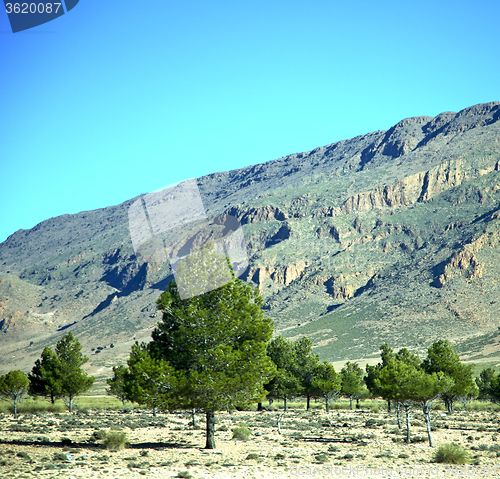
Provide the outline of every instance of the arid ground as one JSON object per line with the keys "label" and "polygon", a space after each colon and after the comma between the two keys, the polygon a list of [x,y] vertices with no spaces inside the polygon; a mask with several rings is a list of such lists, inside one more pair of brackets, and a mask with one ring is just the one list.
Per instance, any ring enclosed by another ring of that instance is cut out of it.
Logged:
{"label": "arid ground", "polygon": [[[280,435],[276,426],[277,411],[236,411],[231,414],[224,412],[217,415],[216,438],[217,450],[205,450],[204,415],[197,415],[197,425],[193,428],[191,415],[187,413],[159,413],[155,418],[149,410],[133,408],[117,409],[80,409],[75,413],[43,413],[21,414],[18,420],[8,413],[0,413],[0,477],[7,478],[164,478],[178,477],[211,478],[359,477],[383,478],[388,477],[452,477],[446,465],[433,463],[433,456],[440,445],[450,442],[459,443],[469,452],[470,466],[454,466],[457,477],[498,477],[500,470],[494,469],[500,462],[500,416],[497,410],[458,410],[451,416],[438,409],[432,412],[434,448],[429,447],[422,415],[417,409],[412,412],[412,437],[416,442],[409,445],[404,442],[406,428],[398,429],[395,414],[386,412],[381,401],[378,413],[376,402],[364,401],[361,410],[332,409],[328,415],[317,403],[309,412],[297,405],[282,416]],[[101,439],[103,432],[112,429],[125,431],[129,443],[125,449],[114,451],[106,449]],[[233,439],[233,428],[245,424],[252,433],[247,441]]]}

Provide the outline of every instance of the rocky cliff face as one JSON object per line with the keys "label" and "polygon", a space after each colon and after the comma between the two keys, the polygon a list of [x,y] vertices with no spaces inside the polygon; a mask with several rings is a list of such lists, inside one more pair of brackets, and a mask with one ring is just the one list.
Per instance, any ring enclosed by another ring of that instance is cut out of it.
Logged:
{"label": "rocky cliff face", "polygon": [[[292,337],[305,334],[318,344],[317,351],[327,358],[359,357],[376,351],[383,340],[418,349],[439,335],[460,340],[500,325],[496,300],[500,259],[498,206],[500,202],[500,101],[468,108],[460,112],[404,119],[387,131],[379,131],[243,169],[209,175],[198,180],[203,202],[211,218],[236,217],[243,226],[250,265],[243,278],[258,287],[265,299],[265,313],[274,318],[277,331]],[[108,368],[127,353],[133,338],[147,340],[156,319],[155,301],[172,277],[169,265],[159,261],[142,262],[134,254],[128,227],[128,209],[135,199],[117,206],[50,219],[30,230],[16,232],[0,245],[0,346],[4,358],[21,357],[28,365],[40,354],[41,345],[54,344],[66,331],[72,331],[84,344],[96,367]],[[171,239],[176,252],[181,253],[187,241],[198,241],[196,231]],[[113,342],[116,346],[112,357],[91,352],[91,348]]]}

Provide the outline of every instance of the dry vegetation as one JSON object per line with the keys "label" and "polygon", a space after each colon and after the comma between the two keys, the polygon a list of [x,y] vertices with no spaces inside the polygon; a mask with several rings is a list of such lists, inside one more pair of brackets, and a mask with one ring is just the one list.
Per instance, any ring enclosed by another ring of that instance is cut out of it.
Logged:
{"label": "dry vegetation", "polygon": [[[412,433],[415,442],[410,445],[404,443],[405,429],[398,429],[395,414],[386,414],[384,403],[376,401],[363,401],[361,410],[347,411],[345,402],[334,403],[335,408],[328,414],[317,404],[307,413],[302,403],[295,403],[282,419],[280,436],[276,426],[276,411],[238,411],[218,414],[216,430],[217,451],[204,451],[204,416],[199,414],[197,427],[193,427],[190,413],[158,414],[155,418],[150,411],[136,408],[114,409],[81,409],[92,402],[89,398],[81,398],[79,411],[73,414],[51,411],[24,413],[17,422],[9,412],[0,413],[0,477],[5,478],[80,478],[105,477],[114,478],[153,477],[234,478],[313,477],[310,472],[316,472],[316,477],[325,477],[326,468],[345,467],[442,467],[432,461],[440,445],[454,442],[467,451],[471,466],[477,468],[500,463],[500,441],[496,441],[500,431],[500,415],[496,406],[484,404],[490,410],[478,410],[479,403],[471,404],[467,410],[458,410],[451,417],[438,410],[432,412],[435,448],[428,447],[423,419],[418,411],[414,411]],[[246,426],[251,432],[249,439],[235,439],[234,429]],[[109,403],[112,398],[101,398]],[[370,477],[388,477],[378,474]]]}

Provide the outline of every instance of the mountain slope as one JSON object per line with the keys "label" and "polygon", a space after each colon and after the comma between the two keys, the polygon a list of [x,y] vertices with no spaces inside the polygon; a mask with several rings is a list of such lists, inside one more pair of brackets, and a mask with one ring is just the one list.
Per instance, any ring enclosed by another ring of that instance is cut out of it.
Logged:
{"label": "mountain slope", "polygon": [[[277,332],[293,338],[306,333],[313,341],[317,352],[329,360],[366,357],[375,354],[383,341],[421,351],[437,336],[456,340],[458,348],[475,336],[476,353],[481,354],[481,345],[496,341],[490,334],[500,326],[499,307],[500,235],[500,101],[429,117],[406,118],[387,131],[376,132],[246,168],[209,175],[197,180],[204,205],[210,216],[236,216],[243,225],[250,262],[245,278],[257,286],[265,298],[265,312],[275,320]],[[1,368],[20,367],[28,369],[45,344],[54,344],[66,331],[73,331],[90,354],[90,348],[104,348],[90,357],[93,369],[107,375],[107,368],[125,358],[134,338],[147,340],[157,319],[155,301],[168,282],[171,272],[168,264],[141,264],[135,257],[129,234],[127,212],[134,199],[117,206],[49,219],[30,230],[19,230],[0,245],[0,330]]]}

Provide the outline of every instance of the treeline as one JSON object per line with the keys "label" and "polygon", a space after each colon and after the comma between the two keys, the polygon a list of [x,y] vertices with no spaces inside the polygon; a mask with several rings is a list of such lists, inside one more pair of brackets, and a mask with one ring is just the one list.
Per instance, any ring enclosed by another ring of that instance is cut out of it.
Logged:
{"label": "treeline", "polygon": [[[341,396],[348,398],[351,406],[362,397],[383,398],[396,410],[401,428],[400,412],[405,411],[408,443],[410,439],[411,409],[418,407],[424,412],[431,447],[430,409],[434,402],[443,400],[450,414],[457,400],[477,397],[500,401],[500,375],[489,369],[483,371],[476,382],[473,377],[473,365],[463,365],[448,341],[437,340],[428,350],[427,358],[423,359],[404,348],[395,353],[387,344],[381,346],[381,361],[363,371],[357,363],[348,361],[338,374],[333,365],[313,354],[311,341],[306,338],[293,341],[278,337],[273,340],[273,321],[265,317],[262,309],[263,301],[258,291],[232,275],[229,282],[214,290],[182,299],[176,283],[172,281],[157,301],[158,310],[163,312],[162,318],[153,331],[151,342],[133,345],[126,365],[113,366],[113,377],[108,379],[109,393],[121,399],[143,404],[155,411],[190,410],[193,414],[193,424],[199,411],[206,415],[206,449],[215,448],[215,412],[245,408],[257,403],[261,410],[263,400],[283,399],[286,409],[290,398],[304,396],[309,410],[311,398],[324,400],[327,412],[331,401]],[[74,397],[90,389],[95,379],[80,369],[89,359],[81,354],[81,345],[70,333],[59,341],[55,349],[46,348],[28,376],[20,371],[13,371],[0,378],[0,394],[12,402],[17,417],[17,405],[26,394],[64,399],[72,412]],[[184,282],[195,291],[201,291],[219,275],[227,275],[228,260],[216,253],[212,246],[189,255],[177,271],[177,277],[184,275]]]}

